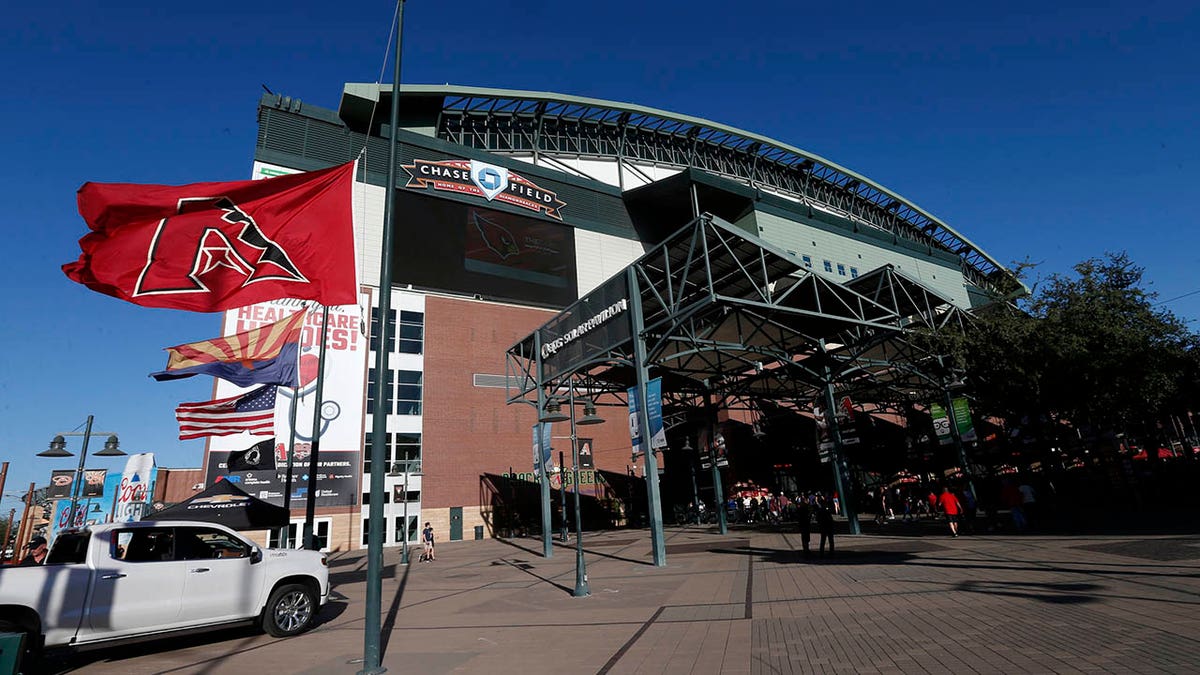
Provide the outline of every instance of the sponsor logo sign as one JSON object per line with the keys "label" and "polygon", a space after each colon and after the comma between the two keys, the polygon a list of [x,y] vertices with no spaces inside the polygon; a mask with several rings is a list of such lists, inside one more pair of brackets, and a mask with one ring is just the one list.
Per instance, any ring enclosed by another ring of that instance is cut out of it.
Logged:
{"label": "sponsor logo sign", "polygon": [[474,160],[456,160],[434,161],[416,159],[413,164],[401,166],[408,172],[410,177],[405,187],[419,190],[430,189],[477,196],[489,201],[496,201],[540,213],[561,221],[560,209],[567,204],[559,200],[557,194],[506,168]]}

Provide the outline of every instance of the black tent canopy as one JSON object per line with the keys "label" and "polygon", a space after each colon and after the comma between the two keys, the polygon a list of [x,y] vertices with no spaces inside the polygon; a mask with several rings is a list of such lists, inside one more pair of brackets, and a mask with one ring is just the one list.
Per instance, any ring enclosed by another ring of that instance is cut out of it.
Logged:
{"label": "black tent canopy", "polygon": [[258,530],[284,526],[289,523],[290,517],[288,510],[252,496],[228,480],[219,480],[203,491],[184,501],[153,514],[154,520],[180,520],[218,523],[235,530]]}

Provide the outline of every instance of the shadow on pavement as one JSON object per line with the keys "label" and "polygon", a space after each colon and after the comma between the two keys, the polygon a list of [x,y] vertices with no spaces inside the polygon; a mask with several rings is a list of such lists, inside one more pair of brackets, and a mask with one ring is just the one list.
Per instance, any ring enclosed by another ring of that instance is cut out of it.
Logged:
{"label": "shadow on pavement", "polygon": [[490,562],[492,566],[506,565],[530,575],[543,582],[551,585],[569,594],[573,594],[574,589],[558,583],[540,575],[532,571],[535,566],[519,559],[502,559]]}
{"label": "shadow on pavement", "polygon": [[387,614],[382,624],[381,629],[380,657],[386,656],[388,646],[402,600],[402,599],[412,567],[410,563],[405,569],[393,598]]}
{"label": "shadow on pavement", "polygon": [[1101,601],[1100,597],[1087,591],[1098,591],[1104,588],[1100,584],[1088,583],[1049,583],[989,581],[983,582],[972,580],[956,584],[952,590],[972,593],[1028,599],[1051,604],[1083,604]]}
{"label": "shadow on pavement", "polygon": [[888,550],[840,549],[822,556],[818,550],[814,549],[806,556],[803,551],[744,546],[735,548],[714,547],[709,549],[712,553],[751,556],[757,556],[761,562],[781,564],[857,565],[873,565],[904,564],[917,558],[912,551]]}

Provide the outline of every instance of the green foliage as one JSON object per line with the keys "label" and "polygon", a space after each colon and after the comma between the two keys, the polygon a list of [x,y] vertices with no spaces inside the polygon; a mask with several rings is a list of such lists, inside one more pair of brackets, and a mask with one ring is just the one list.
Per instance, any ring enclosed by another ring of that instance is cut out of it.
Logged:
{"label": "green foliage", "polygon": [[1142,288],[1144,270],[1122,253],[1086,260],[1074,266],[1074,275],[1052,275],[1017,305],[999,302],[977,313],[973,329],[966,332],[956,357],[964,361],[973,380],[981,411],[1011,419],[1023,416],[1048,414],[1051,418],[1111,431],[1125,431],[1132,426],[1149,429],[1166,409],[1195,405],[1200,371],[1200,341],[1174,314],[1154,307],[1155,294]]}

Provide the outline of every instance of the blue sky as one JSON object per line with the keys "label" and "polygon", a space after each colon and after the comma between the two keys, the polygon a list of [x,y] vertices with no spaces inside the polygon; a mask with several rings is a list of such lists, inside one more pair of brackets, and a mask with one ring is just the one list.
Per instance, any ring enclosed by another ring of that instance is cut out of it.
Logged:
{"label": "blue sky", "polygon": [[[823,156],[893,189],[953,226],[1003,263],[1032,258],[1044,276],[1106,251],[1127,250],[1165,301],[1200,289],[1200,236],[1192,200],[1200,174],[1200,61],[1194,39],[1200,32],[1200,5],[1145,1],[1108,9],[1076,3],[1010,2],[988,7],[939,3],[654,2],[566,3],[413,0],[406,5],[402,81],[551,91],[641,104],[705,118],[765,135]],[[343,16],[338,5],[300,0],[289,3],[212,2],[176,7],[177,3],[17,3],[0,29],[0,120],[4,127],[5,250],[0,271],[3,318],[0,331],[0,460],[11,461],[6,496],[75,463],[34,457],[56,432],[72,430],[93,413],[98,430],[118,432],[126,452],[154,451],[161,466],[200,466],[203,442],[179,442],[172,409],[180,402],[209,399],[211,380],[155,383],[146,376],[166,363],[162,347],[213,336],[219,331],[219,316],[134,307],[69,282],[58,268],[76,257],[85,226],[75,211],[75,190],[87,180],[176,184],[249,178],[261,86],[326,108],[336,108],[343,83],[392,80],[385,51],[394,4],[358,2]],[[1199,293],[1164,305],[1200,329]]]}

